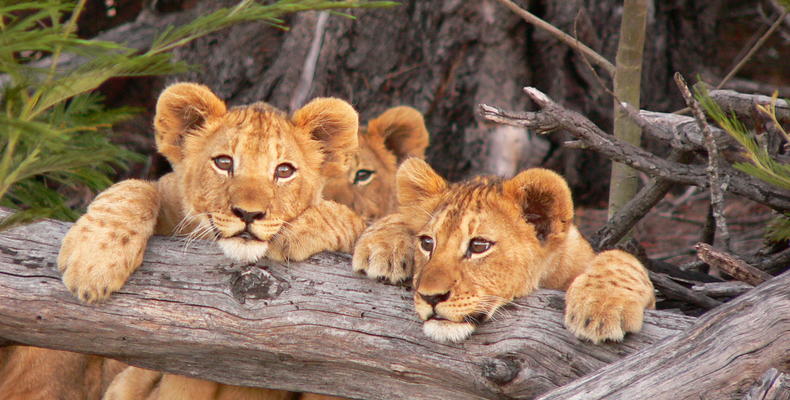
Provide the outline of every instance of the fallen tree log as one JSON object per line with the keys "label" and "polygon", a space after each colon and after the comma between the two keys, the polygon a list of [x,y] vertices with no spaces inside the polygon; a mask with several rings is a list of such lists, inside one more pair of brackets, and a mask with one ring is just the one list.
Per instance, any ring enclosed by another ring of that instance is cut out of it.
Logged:
{"label": "fallen tree log", "polygon": [[358,398],[533,398],[684,330],[694,319],[663,312],[648,311],[642,333],[629,335],[624,342],[598,345],[580,342],[565,329],[562,322],[563,298],[559,292],[541,291],[509,306],[506,317],[485,324],[466,343],[445,345],[431,342],[421,333],[421,324],[412,309],[411,294],[406,288],[381,284],[351,273],[348,255],[323,253],[305,262],[286,266],[266,261],[249,266],[226,259],[213,244],[203,242],[186,249],[179,239],[152,238],[143,264],[123,289],[101,305],[87,305],[79,302],[63,287],[55,264],[60,241],[70,224],[51,220],[0,232],[0,338],[23,344],[109,356],[134,365],[234,384],[333,394]]}
{"label": "fallen tree log", "polygon": [[780,371],[790,371],[790,271],[768,281],[745,294],[703,315],[689,329],[658,344],[626,358],[544,396],[540,400],[607,399],[741,399],[769,368],[776,368]]}

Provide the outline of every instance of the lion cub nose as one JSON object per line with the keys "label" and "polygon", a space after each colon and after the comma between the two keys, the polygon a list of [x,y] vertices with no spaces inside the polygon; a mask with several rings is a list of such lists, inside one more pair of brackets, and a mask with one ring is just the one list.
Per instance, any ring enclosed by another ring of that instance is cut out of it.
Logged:
{"label": "lion cub nose", "polygon": [[420,297],[426,302],[433,307],[437,306],[436,305],[449,299],[450,295],[450,291],[444,293],[431,295],[426,295],[419,292]]}
{"label": "lion cub nose", "polygon": [[244,222],[248,224],[254,222],[252,221],[263,219],[266,213],[261,211],[247,211],[243,209],[236,207],[232,207],[232,211],[234,215],[235,215],[239,218]]}

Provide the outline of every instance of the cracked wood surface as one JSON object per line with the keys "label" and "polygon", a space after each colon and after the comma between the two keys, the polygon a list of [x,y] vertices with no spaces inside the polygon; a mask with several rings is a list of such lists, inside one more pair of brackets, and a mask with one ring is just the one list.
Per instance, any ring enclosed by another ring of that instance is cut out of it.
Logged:
{"label": "cracked wood surface", "polygon": [[422,333],[407,289],[380,283],[352,274],[348,255],[323,253],[305,262],[286,266],[267,261],[248,266],[226,259],[212,243],[200,242],[185,250],[182,240],[156,237],[150,241],[144,265],[134,273],[127,285],[101,305],[80,304],[65,288],[56,269],[56,254],[69,223],[45,221],[0,233],[0,338],[19,343],[104,355],[140,366],[235,384],[317,392],[360,398],[531,398],[569,382],[687,328],[694,319],[667,313],[648,311],[643,332],[628,336],[624,342],[596,346],[578,341],[562,325],[563,294],[543,290],[508,307],[500,319],[485,324],[463,344],[444,345],[429,341]]}

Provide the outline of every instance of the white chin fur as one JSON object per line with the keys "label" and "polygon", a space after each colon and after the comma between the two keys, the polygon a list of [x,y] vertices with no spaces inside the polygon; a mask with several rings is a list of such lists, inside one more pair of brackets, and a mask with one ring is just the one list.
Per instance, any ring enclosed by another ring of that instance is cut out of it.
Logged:
{"label": "white chin fur", "polygon": [[254,262],[264,257],[268,251],[269,243],[260,241],[250,240],[246,240],[238,238],[228,238],[218,240],[218,245],[226,256],[243,262]]}
{"label": "white chin fur", "polygon": [[423,332],[434,341],[445,343],[451,342],[455,343],[460,342],[466,339],[474,332],[475,328],[474,324],[463,322],[457,322],[434,320],[429,320],[424,322],[423,327]]}

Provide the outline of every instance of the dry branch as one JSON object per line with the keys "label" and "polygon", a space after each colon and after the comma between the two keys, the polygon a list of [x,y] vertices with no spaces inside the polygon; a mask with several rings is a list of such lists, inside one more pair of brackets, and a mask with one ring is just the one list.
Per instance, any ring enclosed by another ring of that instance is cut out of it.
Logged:
{"label": "dry branch", "polygon": [[[734,112],[737,116],[745,119],[749,119],[753,117],[756,104],[770,104],[772,100],[770,96],[745,94],[729,90],[711,90],[708,95],[726,112]],[[776,116],[778,121],[790,121],[790,103],[782,99],[777,99],[776,104]]]}
{"label": "dry branch", "polygon": [[745,293],[754,288],[752,285],[738,281],[728,281],[724,282],[711,282],[695,284],[691,289],[696,292],[703,294],[710,297],[736,297]]}
{"label": "dry branch", "polygon": [[541,397],[542,400],[642,399],[662,400],[693,399],[739,399],[770,367],[786,371],[790,366],[790,298],[787,289],[790,285],[790,271],[713,310],[698,319],[691,328],[650,348],[633,355]]}
{"label": "dry branch", "polygon": [[705,115],[698,101],[694,98],[685,81],[680,73],[675,73],[674,78],[677,85],[687,105],[691,110],[699,128],[703,133],[708,160],[706,171],[708,178],[710,195],[711,211],[715,224],[715,230],[726,249],[730,249],[730,237],[724,212],[724,204],[723,189],[727,186],[727,182],[722,180],[720,160],[718,153],[718,147]]}
{"label": "dry branch", "polygon": [[707,310],[720,306],[721,302],[713,299],[704,294],[689,289],[675,282],[666,275],[649,271],[650,278],[656,288],[668,298],[684,301],[688,303],[694,304]]}
{"label": "dry branch", "polygon": [[167,238],[152,238],[143,264],[121,291],[114,294],[108,302],[98,305],[83,305],[66,291],[54,266],[60,241],[70,223],[46,221],[0,233],[0,338],[13,342],[109,356],[135,365],[235,384],[317,392],[359,398],[532,398],[675,334],[689,326],[693,319],[649,310],[642,333],[627,336],[626,342],[596,346],[578,341],[562,325],[562,294],[542,291],[522,299],[506,310],[504,318],[484,324],[471,339],[461,344],[445,345],[428,341],[412,308],[411,293],[401,287],[384,285],[352,274],[347,255],[321,254],[306,262],[286,266],[266,261],[253,265],[241,265],[224,258],[213,244],[203,242],[185,250],[183,242]]}
{"label": "dry branch", "polygon": [[[671,162],[605,133],[588,119],[577,113],[558,105],[537,89],[529,87],[524,90],[541,109],[537,112],[509,112],[481,103],[479,111],[483,118],[491,121],[530,128],[540,132],[563,129],[585,142],[589,147],[614,161],[620,162],[642,171],[653,177],[661,177],[675,182],[703,187],[709,186],[704,167]],[[729,177],[728,191],[766,205],[781,211],[790,210],[790,192],[779,189],[728,166],[724,166],[721,173]]]}
{"label": "dry branch", "polygon": [[758,285],[772,278],[773,276],[748,264],[742,260],[726,252],[718,250],[705,243],[699,243],[694,247],[697,251],[698,258],[712,266],[730,275],[737,280],[753,285]]}

